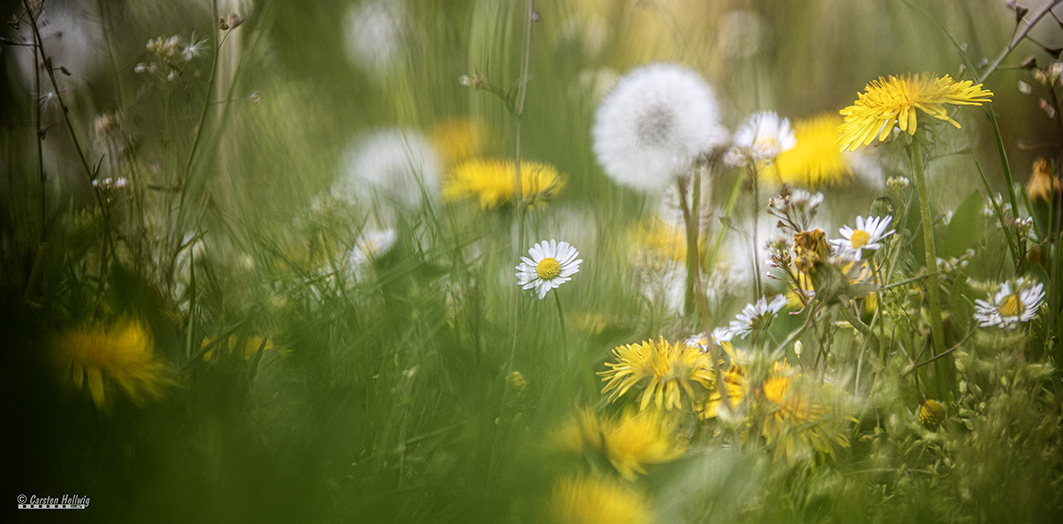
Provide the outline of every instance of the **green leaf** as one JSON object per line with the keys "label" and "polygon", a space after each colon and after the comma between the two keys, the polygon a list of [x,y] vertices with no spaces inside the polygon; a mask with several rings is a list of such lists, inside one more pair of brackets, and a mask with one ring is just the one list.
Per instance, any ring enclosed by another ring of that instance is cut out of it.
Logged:
{"label": "green leaf", "polygon": [[957,257],[965,253],[968,249],[972,249],[983,240],[985,233],[985,222],[982,212],[985,200],[980,191],[973,191],[956,210],[949,224],[942,255],[944,257]]}

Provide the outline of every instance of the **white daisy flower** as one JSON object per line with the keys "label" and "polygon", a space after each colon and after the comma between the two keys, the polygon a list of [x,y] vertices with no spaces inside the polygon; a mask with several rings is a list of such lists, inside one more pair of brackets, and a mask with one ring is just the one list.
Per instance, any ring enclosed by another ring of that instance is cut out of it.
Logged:
{"label": "white daisy flower", "polygon": [[518,283],[525,290],[534,288],[540,300],[544,298],[547,292],[570,280],[572,275],[578,272],[581,259],[577,259],[578,251],[566,242],[557,242],[552,239],[548,242],[544,241],[536,244],[528,251],[531,258],[521,257],[522,263],[516,266]]}
{"label": "white daisy flower", "polygon": [[732,139],[732,147],[725,156],[725,162],[733,166],[744,166],[750,163],[771,162],[783,152],[793,148],[797,142],[795,134],[788,119],[780,117],[777,113],[770,111],[755,113],[744,122],[735,133]]}
{"label": "white daisy flower", "polygon": [[596,157],[607,175],[619,184],[646,192],[658,191],[672,182],[675,177],[691,167],[699,154],[709,152],[726,140],[726,132],[719,124],[719,111],[713,90],[697,73],[676,64],[658,63],[636,69],[624,76],[598,107],[592,132]]}
{"label": "white daisy flower", "polygon": [[892,219],[892,216],[882,217],[870,217],[866,219],[858,216],[856,220],[856,227],[843,226],[839,231],[845,239],[835,239],[830,241],[840,252],[851,254],[857,261],[861,260],[861,254],[863,250],[879,250],[882,246],[880,241],[894,232],[894,230],[886,231]]}
{"label": "white daisy flower", "polygon": [[1043,284],[1026,282],[1022,277],[1013,283],[1004,282],[999,291],[990,302],[980,299],[976,299],[976,311],[974,317],[981,327],[999,326],[1003,329],[1014,329],[1018,324],[1027,322],[1034,317],[1044,297]]}
{"label": "white daisy flower", "polygon": [[730,334],[728,341],[731,337],[740,336],[744,338],[753,331],[760,328],[788,303],[785,295],[777,295],[769,304],[763,296],[754,304],[749,304],[736,316],[736,320],[731,321],[727,330]]}
{"label": "white daisy flower", "polygon": [[343,164],[346,173],[332,189],[341,198],[350,198],[379,196],[388,201],[411,207],[419,206],[423,194],[434,195],[438,193],[442,169],[442,163],[436,150],[430,141],[419,132],[400,129],[388,129],[377,132],[362,139],[347,151]]}

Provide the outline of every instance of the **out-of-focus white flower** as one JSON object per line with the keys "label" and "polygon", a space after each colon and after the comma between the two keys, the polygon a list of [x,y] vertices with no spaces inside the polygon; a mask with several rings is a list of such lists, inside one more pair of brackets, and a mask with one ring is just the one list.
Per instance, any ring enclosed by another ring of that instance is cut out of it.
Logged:
{"label": "out-of-focus white flower", "polygon": [[976,310],[974,317],[981,327],[998,326],[1003,329],[1013,329],[1020,323],[1028,322],[1035,316],[1044,296],[1042,283],[1030,283],[1021,278],[1012,283],[1004,282],[999,291],[990,302],[980,299],[976,299]]}
{"label": "out-of-focus white flower", "polygon": [[597,109],[593,129],[594,152],[605,173],[617,183],[645,192],[654,192],[666,187],[680,174],[689,169],[700,154],[709,152],[720,143],[723,129],[719,124],[719,111],[713,90],[697,73],[676,64],[658,63],[636,69],[621,78],[614,89],[605,98]]}
{"label": "out-of-focus white flower", "polygon": [[412,207],[419,205],[424,194],[438,195],[442,165],[436,150],[429,140],[420,133],[412,130],[388,129],[379,131],[364,138],[347,152],[343,163],[344,175],[333,188],[339,196],[346,198],[371,197],[375,195],[391,203]]}
{"label": "out-of-focus white flower", "polygon": [[355,245],[348,254],[348,261],[351,268],[357,269],[362,267],[390,251],[397,239],[397,235],[394,229],[386,229],[382,230],[373,230],[363,231],[357,240]]}
{"label": "out-of-focus white flower", "polygon": [[785,295],[778,295],[769,304],[763,296],[754,304],[747,305],[736,317],[736,319],[730,322],[727,331],[730,335],[727,340],[735,336],[745,337],[753,331],[759,329],[787,304],[787,300]]}
{"label": "out-of-focus white flower", "polygon": [[355,4],[348,12],[343,22],[345,50],[349,59],[356,65],[365,71],[379,76],[397,64],[401,55],[405,50],[405,42],[407,31],[406,22],[407,16],[402,2],[386,0],[371,0]]}
{"label": "out-of-focus white flower", "polygon": [[780,117],[777,113],[770,111],[754,113],[743,123],[734,134],[732,138],[732,147],[725,156],[725,163],[734,166],[743,166],[751,163],[772,162],[783,152],[793,148],[797,143],[795,134],[788,119]]}

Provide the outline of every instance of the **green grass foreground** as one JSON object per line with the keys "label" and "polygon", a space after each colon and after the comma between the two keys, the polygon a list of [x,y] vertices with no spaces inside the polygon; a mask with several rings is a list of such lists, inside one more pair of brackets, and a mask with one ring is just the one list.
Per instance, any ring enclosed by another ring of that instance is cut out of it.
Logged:
{"label": "green grass foreground", "polygon": [[[458,0],[8,2],[2,9],[0,112],[0,405],[3,493],[18,521],[163,522],[468,522],[514,523],[815,522],[1063,522],[1063,177],[1061,2],[936,1]],[[87,497],[85,509],[17,509],[26,501]]]}

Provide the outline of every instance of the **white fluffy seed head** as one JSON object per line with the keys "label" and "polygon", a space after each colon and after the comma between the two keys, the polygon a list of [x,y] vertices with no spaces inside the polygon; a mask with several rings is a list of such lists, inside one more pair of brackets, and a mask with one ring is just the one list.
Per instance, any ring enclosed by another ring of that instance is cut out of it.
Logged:
{"label": "white fluffy seed head", "polygon": [[706,153],[726,142],[726,131],[719,123],[719,110],[713,90],[697,73],[676,64],[658,63],[636,69],[621,78],[613,90],[603,100],[596,113],[593,129],[594,151],[606,174],[619,184],[646,192],[654,192],[662,189],[693,164],[699,154]]}
{"label": "white fluffy seed head", "polygon": [[370,198],[375,196],[394,204],[415,207],[420,204],[423,194],[433,195],[438,193],[440,182],[441,162],[433,145],[420,132],[400,129],[386,129],[371,134],[358,141],[346,154],[342,168],[345,172],[333,187],[334,194],[342,198]]}

